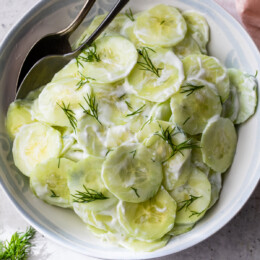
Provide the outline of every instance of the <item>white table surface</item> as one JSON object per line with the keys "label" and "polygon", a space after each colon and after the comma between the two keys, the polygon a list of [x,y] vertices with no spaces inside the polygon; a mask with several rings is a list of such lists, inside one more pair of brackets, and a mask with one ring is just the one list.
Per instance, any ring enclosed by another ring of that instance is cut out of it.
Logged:
{"label": "white table surface", "polygon": [[[235,260],[239,259],[248,260],[260,260],[260,184],[255,191],[249,200],[237,216],[221,230],[205,241],[191,248],[170,256],[160,258],[160,260],[168,260],[170,259],[179,260],[183,259],[188,260],[208,260],[212,259],[217,260]],[[81,255],[54,243],[37,232],[36,236],[33,242],[34,245],[29,260],[69,260],[73,259],[78,260],[90,260],[94,258]],[[0,240],[5,240],[10,238],[15,231],[24,231],[29,225],[14,207],[0,187]],[[35,0],[0,0],[0,42],[12,27],[36,2]],[[216,0],[219,2],[225,2],[226,6],[233,15],[237,18],[234,6],[234,0]]]}

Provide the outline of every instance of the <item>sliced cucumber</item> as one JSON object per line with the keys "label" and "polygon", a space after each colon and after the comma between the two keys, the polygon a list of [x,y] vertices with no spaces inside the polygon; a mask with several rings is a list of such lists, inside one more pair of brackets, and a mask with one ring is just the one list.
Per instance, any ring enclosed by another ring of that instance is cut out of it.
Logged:
{"label": "sliced cucumber", "polygon": [[[171,99],[172,121],[179,125],[185,132],[191,135],[195,135],[201,133],[204,129],[209,119],[216,115],[220,115],[222,108],[220,100],[217,94],[215,89],[210,86],[204,81],[194,80],[187,83],[182,86],[180,92],[173,95]],[[193,91],[191,90],[196,89]]]}
{"label": "sliced cucumber", "polygon": [[117,212],[120,223],[129,235],[142,240],[154,240],[162,238],[163,236],[171,230],[174,225],[176,209],[176,203],[168,193],[165,189],[161,189],[156,196],[145,202],[139,203],[132,203],[120,201],[117,207]]}
{"label": "sliced cucumber", "polygon": [[59,157],[60,152],[62,148],[61,136],[59,132],[48,125],[37,122],[31,124],[25,125],[22,127],[16,136],[13,145],[13,152],[14,162],[17,167],[21,172],[29,177],[31,172],[38,163],[42,163],[47,160],[54,157]]}
{"label": "sliced cucumber", "polygon": [[80,81],[80,75],[78,71],[78,65],[77,67],[76,59],[73,59],[72,61],[67,64],[67,65],[54,75],[52,82],[54,82],[62,80],[66,78],[69,78],[78,79],[76,80]]}
{"label": "sliced cucumber", "polygon": [[[175,185],[179,182],[182,182],[184,177],[187,176],[187,172],[182,169],[184,163],[188,160],[191,150],[188,145],[185,149],[181,149],[182,145],[188,142],[187,138],[179,129],[176,125],[168,122],[162,121],[152,121],[144,126],[143,128],[137,135],[138,140],[146,146],[153,151],[153,160],[155,161],[162,162],[163,170],[163,183],[164,187],[168,190],[172,190]],[[183,173],[180,172],[183,171]]]}
{"label": "sliced cucumber", "polygon": [[82,117],[80,121],[78,122],[77,127],[77,132],[76,134],[78,142],[81,146],[83,151],[86,153],[91,155],[104,157],[107,151],[107,150],[104,143],[106,139],[106,134],[104,126],[99,123],[95,118],[88,115]]}
{"label": "sliced cucumber", "polygon": [[152,72],[143,68],[142,64],[146,62],[142,56],[140,55],[138,63],[130,74],[127,80],[128,86],[134,90],[139,97],[155,102],[164,102],[175,93],[178,91],[184,79],[184,76],[182,63],[174,53],[169,49],[161,48],[157,48],[151,49],[145,47],[139,50],[145,58],[149,57],[157,73]]}
{"label": "sliced cucumber", "polygon": [[153,157],[152,152],[144,146],[140,144],[125,144],[110,152],[107,156],[102,168],[102,178],[108,190],[114,194],[118,198],[124,201],[131,202],[136,202],[134,203],[145,201],[154,196],[157,192],[161,184],[162,178],[162,170],[160,162],[154,162],[148,159]]}
{"label": "sliced cucumber", "polygon": [[229,95],[230,90],[229,79],[228,74],[226,69],[219,61],[219,60],[214,57],[203,55],[198,55],[194,54],[188,56],[183,59],[183,63],[186,80],[188,82],[195,79],[196,80],[201,79],[199,80],[204,80],[215,85],[221,98],[222,102],[226,101]]}
{"label": "sliced cucumber", "polygon": [[170,238],[170,236],[168,235],[166,235],[161,238],[156,240],[143,241],[132,238],[128,238],[119,242],[120,245],[130,250],[132,250],[136,252],[151,252],[163,247],[167,244]]}
{"label": "sliced cucumber", "polygon": [[211,185],[206,175],[198,169],[194,167],[187,183],[186,184],[175,189],[170,193],[177,203],[178,206],[175,223],[178,225],[182,225],[191,224],[196,222],[203,217],[210,203],[211,199]]}
{"label": "sliced cucumber", "polygon": [[169,120],[172,114],[170,104],[170,100],[167,100],[166,102],[155,104],[157,105],[154,105],[151,111],[150,118],[153,118],[151,119],[155,120],[169,121]]}
{"label": "sliced cucumber", "polygon": [[32,117],[31,110],[31,102],[27,101],[17,100],[15,101],[9,105],[7,113],[6,122],[6,127],[8,134],[11,139],[14,139],[20,128],[24,125],[32,123],[34,121]]}
{"label": "sliced cucumber", "polygon": [[30,174],[30,186],[33,191],[36,195],[38,197],[48,203],[54,205],[62,207],[71,207],[70,192],[67,183],[68,174],[73,167],[75,163],[71,161],[64,158],[53,158],[43,163],[38,164]]}
{"label": "sliced cucumber", "polygon": [[197,43],[192,37],[190,34],[191,33],[187,33],[184,39],[179,43],[175,46],[173,48],[174,53],[181,59],[182,59],[189,55],[194,54],[201,54],[200,48],[199,47]]}
{"label": "sliced cucumber", "polygon": [[203,162],[203,158],[201,148],[201,145],[199,141],[198,143],[198,147],[200,147],[200,148],[196,148],[192,149],[191,158],[191,163],[200,170],[208,176],[209,172],[210,172],[210,168]]}
{"label": "sliced cucumber", "polygon": [[236,148],[237,140],[237,136],[235,128],[231,120],[224,118],[217,118],[214,120],[209,121],[206,127],[203,132],[201,140],[201,149],[203,157],[203,161],[211,168],[215,171],[221,173],[226,171],[230,166],[233,160]]}
{"label": "sliced cucumber", "polygon": [[222,112],[221,116],[227,118],[228,118],[233,122],[237,119],[240,108],[239,100],[238,95],[236,88],[232,85],[231,85],[229,98],[225,101],[222,107]]}
{"label": "sliced cucumber", "polygon": [[236,88],[237,89],[240,108],[239,109],[238,115],[235,121],[235,124],[239,124],[244,122],[250,117],[254,114],[256,108],[257,102],[257,82],[255,77],[242,72],[242,71],[235,69],[229,69],[228,72],[230,79],[231,84],[233,84]]}
{"label": "sliced cucumber", "polygon": [[221,173],[217,173],[211,170],[208,176],[208,178],[211,184],[211,201],[208,208],[210,208],[218,201],[220,193],[222,186],[222,175]]}
{"label": "sliced cucumber", "polygon": [[106,142],[106,146],[109,150],[110,149],[117,147],[126,142],[130,142],[131,140],[135,141],[133,133],[130,131],[127,125],[122,125],[124,126],[118,126],[110,127],[107,131]]}
{"label": "sliced cucumber", "polygon": [[[106,188],[103,183],[101,177],[101,173],[102,165],[105,159],[92,156],[90,156],[85,159],[80,161],[74,166],[69,175],[68,180],[68,185],[70,192],[72,201],[74,206],[78,208],[82,207],[83,212],[85,210],[99,211],[109,207],[115,204],[117,200]],[[86,198],[85,202],[79,202],[79,193],[82,193],[88,195],[88,192],[97,194],[101,194],[99,195],[97,200],[95,196],[94,201],[89,201],[91,198]]]}
{"label": "sliced cucumber", "polygon": [[135,65],[137,61],[138,56],[134,45],[127,39],[123,37],[118,35],[119,36],[106,36],[96,41],[96,51],[98,56],[99,54],[100,61],[89,62],[83,61],[87,54],[82,53],[79,57],[80,57],[82,66],[79,66],[79,70],[82,74],[95,80],[95,82],[104,83],[109,83],[117,81],[122,79],[126,77],[130,73],[132,69]]}
{"label": "sliced cucumber", "polygon": [[[90,87],[86,84],[76,91],[78,80],[76,79],[70,78],[66,78],[59,81],[49,83],[43,90],[33,105],[34,113],[35,118],[41,121],[48,123],[52,125],[61,126],[72,127],[71,122],[68,115],[71,114],[75,117],[75,123],[83,114],[83,110],[80,105],[81,104],[85,106],[85,102],[84,97],[86,98],[90,93]],[[65,113],[64,109],[67,109],[67,113]]]}
{"label": "sliced cucumber", "polygon": [[175,8],[171,6],[160,4],[146,11],[141,14],[136,18],[136,22],[134,28],[134,33],[139,40],[144,44],[153,46],[170,47],[175,45],[184,39],[187,29],[186,23],[180,12]]}
{"label": "sliced cucumber", "polygon": [[207,54],[207,44],[209,40],[209,26],[207,22],[207,21],[203,15],[195,11],[186,11],[182,13],[182,14],[187,24],[188,30],[191,34],[192,36],[198,44],[200,48],[202,53]]}
{"label": "sliced cucumber", "polygon": [[185,233],[193,229],[194,225],[193,222],[192,224],[180,225],[174,225],[173,229],[168,233],[169,235],[174,236],[174,237]]}

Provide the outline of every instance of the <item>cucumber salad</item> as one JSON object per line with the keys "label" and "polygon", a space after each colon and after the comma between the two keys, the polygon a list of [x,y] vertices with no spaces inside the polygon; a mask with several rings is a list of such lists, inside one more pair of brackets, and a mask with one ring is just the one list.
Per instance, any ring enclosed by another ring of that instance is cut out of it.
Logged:
{"label": "cucumber salad", "polygon": [[[235,125],[241,124],[254,114],[257,102],[257,88],[256,77],[234,68],[225,68],[219,60],[208,53],[207,46],[209,39],[209,26],[204,16],[196,11],[184,11],[161,4],[139,13],[133,13],[130,8],[123,14],[119,14],[96,41],[55,75],[50,83],[30,93],[25,99],[14,101],[9,107],[6,120],[6,127],[10,137],[13,141],[13,156],[15,165],[22,173],[30,178],[30,187],[34,194],[45,202],[59,207],[70,208],[78,215],[92,233],[101,239],[137,251],[152,251],[165,246],[171,238],[191,230],[195,225],[217,201],[222,185],[222,175],[231,166],[236,149],[237,137]],[[79,46],[96,28],[104,18],[106,14],[95,17],[74,47]]]}

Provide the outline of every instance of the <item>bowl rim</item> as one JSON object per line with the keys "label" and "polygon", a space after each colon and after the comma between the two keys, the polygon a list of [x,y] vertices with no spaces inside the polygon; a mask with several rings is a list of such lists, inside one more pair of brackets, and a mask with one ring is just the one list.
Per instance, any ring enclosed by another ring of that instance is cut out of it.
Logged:
{"label": "bowl rim", "polygon": [[[211,226],[203,237],[198,238],[190,243],[182,245],[178,250],[169,249],[162,252],[155,253],[157,252],[146,253],[141,255],[142,259],[147,259],[165,256],[179,252],[202,242],[207,239],[221,229],[236,216],[248,200],[256,188],[260,180],[260,163],[257,163],[254,168],[258,175],[255,175],[253,179],[246,184],[243,193],[244,195],[240,197],[241,199],[235,203],[230,207],[229,214],[225,214],[225,217],[220,221]],[[101,252],[98,256],[94,253],[90,252],[84,252],[71,245],[66,241],[61,240],[58,236],[53,236],[53,232],[48,230],[28,213],[23,208],[16,200],[15,198],[2,181],[0,181],[0,186],[8,198],[24,219],[37,230],[48,238],[60,245],[82,254],[83,253],[88,256],[109,259],[138,259],[139,253],[135,257],[131,256],[111,257],[105,253]],[[37,10],[44,7],[48,3],[50,3],[54,0],[40,0],[31,7],[11,28],[0,43],[0,54],[3,52],[5,47],[14,34],[15,35],[21,25],[27,21]],[[259,58],[259,69],[260,67],[260,54],[259,50],[249,34],[248,33],[239,22],[214,0],[207,0],[208,3],[212,5],[226,18],[238,28],[246,39],[248,43]],[[260,123],[258,119],[257,127],[260,127]],[[2,179],[0,175],[0,180]]]}

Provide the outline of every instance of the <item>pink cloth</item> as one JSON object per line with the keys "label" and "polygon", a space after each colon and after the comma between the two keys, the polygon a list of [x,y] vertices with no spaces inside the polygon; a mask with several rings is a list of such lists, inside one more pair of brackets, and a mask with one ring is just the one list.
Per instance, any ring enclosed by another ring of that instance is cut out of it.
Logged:
{"label": "pink cloth", "polygon": [[237,11],[241,17],[243,23],[254,40],[260,50],[260,1],[258,0],[236,0],[236,3]]}
{"label": "pink cloth", "polygon": [[239,21],[243,23],[244,26],[254,40],[260,51],[260,0],[214,0],[218,3],[230,13]]}

